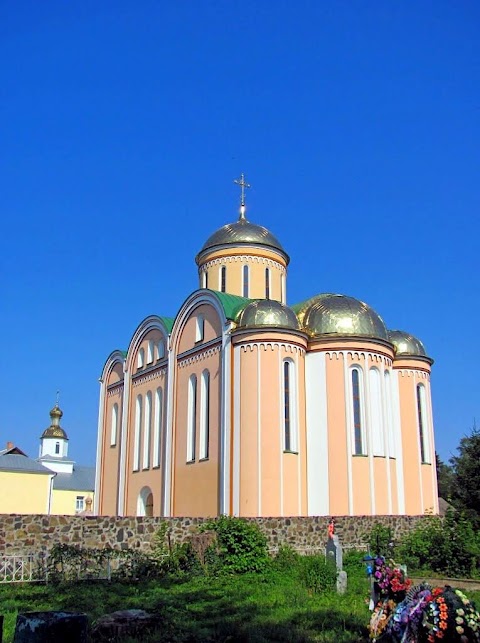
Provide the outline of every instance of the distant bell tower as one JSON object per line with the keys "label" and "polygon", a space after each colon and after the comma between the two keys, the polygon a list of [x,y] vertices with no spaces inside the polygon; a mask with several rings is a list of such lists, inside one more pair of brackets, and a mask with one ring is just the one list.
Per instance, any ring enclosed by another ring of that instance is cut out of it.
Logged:
{"label": "distant bell tower", "polygon": [[[62,462],[66,464],[69,462],[67,457],[68,453],[68,436],[60,424],[63,413],[58,404],[58,393],[57,396],[57,401],[54,407],[50,412],[51,423],[49,427],[44,430],[40,439],[40,449],[39,456],[42,461],[48,461],[49,463]],[[66,467],[61,465],[59,471],[67,471],[71,467]]]}

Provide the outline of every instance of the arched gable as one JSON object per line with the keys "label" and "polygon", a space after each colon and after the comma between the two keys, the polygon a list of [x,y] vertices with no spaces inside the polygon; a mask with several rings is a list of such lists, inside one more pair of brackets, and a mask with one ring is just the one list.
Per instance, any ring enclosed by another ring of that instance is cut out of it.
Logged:
{"label": "arched gable", "polygon": [[182,353],[202,343],[206,343],[216,338],[221,337],[227,320],[222,303],[215,292],[203,289],[191,294],[182,305],[175,319],[171,334],[171,346],[176,354]]}
{"label": "arched gable", "polygon": [[[128,348],[126,359],[126,370],[133,373],[137,371],[139,367],[138,361],[140,352],[143,351],[142,368],[154,363],[165,358],[167,354],[168,344],[169,330],[163,318],[152,315],[143,320],[136,329],[133,335]],[[163,354],[158,350],[161,342],[163,345]]]}
{"label": "arched gable", "polygon": [[108,386],[114,384],[123,380],[124,365],[125,359],[125,353],[119,350],[115,350],[110,354],[105,363],[100,377],[100,381],[103,382]]}

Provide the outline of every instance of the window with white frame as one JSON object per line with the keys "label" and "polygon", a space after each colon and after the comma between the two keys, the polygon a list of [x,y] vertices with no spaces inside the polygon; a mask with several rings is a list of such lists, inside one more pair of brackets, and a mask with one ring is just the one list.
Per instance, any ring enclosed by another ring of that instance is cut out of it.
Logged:
{"label": "window with white frame", "polygon": [[290,452],[298,452],[297,408],[296,379],[295,363],[292,360],[288,359],[283,361],[283,426],[284,450]]}
{"label": "window with white frame", "polygon": [[118,405],[119,404],[115,403],[112,408],[111,415],[111,424],[110,445],[115,447],[117,441],[118,421]]}
{"label": "window with white frame", "polygon": [[161,460],[161,443],[163,432],[162,423],[163,425],[163,391],[161,387],[156,389],[155,400],[154,425],[153,448],[153,467],[159,467]]}
{"label": "window with white frame", "polygon": [[369,373],[370,419],[371,443],[372,451],[374,456],[385,456],[385,442],[384,433],[383,410],[380,371],[376,368],[370,368]]}
{"label": "window with white frame", "polygon": [[143,469],[148,469],[150,465],[150,446],[151,436],[152,414],[152,395],[150,391],[145,395],[145,410],[144,419],[143,442]]}
{"label": "window with white frame", "polygon": [[138,395],[136,399],[134,434],[133,457],[133,471],[138,471],[140,468],[140,434],[142,423],[142,395]]}
{"label": "window with white frame", "polygon": [[140,348],[140,349],[137,356],[137,369],[140,369],[144,367],[145,363],[145,353],[144,348]]}
{"label": "window with white frame", "polygon": [[204,336],[204,332],[205,320],[203,315],[199,313],[196,317],[196,323],[195,342],[198,342],[203,340]]}
{"label": "window with white frame", "polygon": [[153,363],[154,359],[154,352],[155,344],[153,340],[149,340],[148,342],[147,349],[147,364],[149,364]]}
{"label": "window with white frame", "polygon": [[250,297],[249,296],[249,266],[244,264],[242,272],[243,280],[243,296],[246,298]]}
{"label": "window with white frame", "polygon": [[85,510],[85,497],[83,496],[76,496],[76,499],[75,510],[77,513]]}
{"label": "window with white frame", "polygon": [[164,340],[160,340],[157,345],[157,359],[160,360],[164,358],[165,356],[165,345],[163,341]]}
{"label": "window with white frame", "polygon": [[353,430],[352,440],[353,444],[353,455],[366,455],[364,413],[364,401],[363,374],[359,366],[351,368],[351,400],[352,408]]}
{"label": "window with white frame", "polygon": [[428,437],[428,424],[425,387],[422,383],[416,386],[418,424],[420,448],[421,462],[428,465],[430,462],[429,435]]}
{"label": "window with white frame", "polygon": [[187,462],[195,462],[196,444],[196,409],[197,387],[197,377],[193,374],[189,377],[188,390],[187,434],[187,449],[186,458]]}
{"label": "window with white frame", "polygon": [[58,455],[60,454],[60,442],[56,442],[55,445],[55,454]]}
{"label": "window with white frame", "polygon": [[208,272],[205,270],[202,274],[202,287],[206,289],[208,288]]}
{"label": "window with white frame", "polygon": [[392,402],[393,398],[392,393],[392,385],[390,373],[389,371],[385,371],[384,375],[385,393],[385,417],[386,433],[388,448],[388,453],[389,457],[396,458],[396,448],[393,418],[393,411]]}
{"label": "window with white frame", "polygon": [[201,397],[200,404],[201,402],[200,419],[200,446],[199,459],[207,459],[209,456],[210,411],[210,375],[208,370],[203,370],[201,378]]}

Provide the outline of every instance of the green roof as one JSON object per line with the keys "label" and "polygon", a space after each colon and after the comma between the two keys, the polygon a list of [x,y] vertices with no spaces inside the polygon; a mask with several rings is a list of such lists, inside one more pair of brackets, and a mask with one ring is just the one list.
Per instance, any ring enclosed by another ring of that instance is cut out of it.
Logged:
{"label": "green roof", "polygon": [[175,319],[176,318],[160,316],[160,318],[166,327],[169,334],[170,333],[171,333]]}
{"label": "green roof", "polygon": [[210,290],[217,298],[222,305],[226,318],[235,322],[240,313],[246,305],[255,300],[218,291]]}

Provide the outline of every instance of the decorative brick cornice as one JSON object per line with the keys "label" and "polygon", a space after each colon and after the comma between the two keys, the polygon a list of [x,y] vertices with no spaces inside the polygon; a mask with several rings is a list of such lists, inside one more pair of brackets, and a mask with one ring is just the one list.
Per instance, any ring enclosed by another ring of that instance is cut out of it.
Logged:
{"label": "decorative brick cornice", "polygon": [[220,344],[216,345],[205,350],[201,351],[191,354],[183,359],[179,358],[177,362],[179,368],[183,368],[193,363],[199,362],[204,360],[220,352],[221,348]]}
{"label": "decorative brick cornice", "polygon": [[266,352],[268,350],[273,351],[282,349],[286,352],[294,354],[305,355],[305,349],[295,344],[291,344],[286,342],[279,342],[268,341],[264,342],[251,342],[240,345],[243,352],[247,352],[247,348],[252,353],[254,348],[261,349]]}
{"label": "decorative brick cornice", "polygon": [[143,374],[138,374],[132,378],[132,383],[133,387],[136,387],[147,382],[164,377],[166,374],[167,369],[165,367]]}
{"label": "decorative brick cornice", "polygon": [[247,255],[236,255],[232,256],[229,256],[217,258],[209,261],[199,267],[199,274],[203,273],[211,267],[217,265],[224,265],[228,263],[234,263],[251,264],[255,263],[267,265],[275,268],[281,272],[286,274],[286,268],[278,262],[275,261],[269,258],[259,256]]}
{"label": "decorative brick cornice", "polygon": [[123,381],[120,385],[116,383],[107,388],[107,397],[111,397],[119,395],[122,395],[123,391]]}

